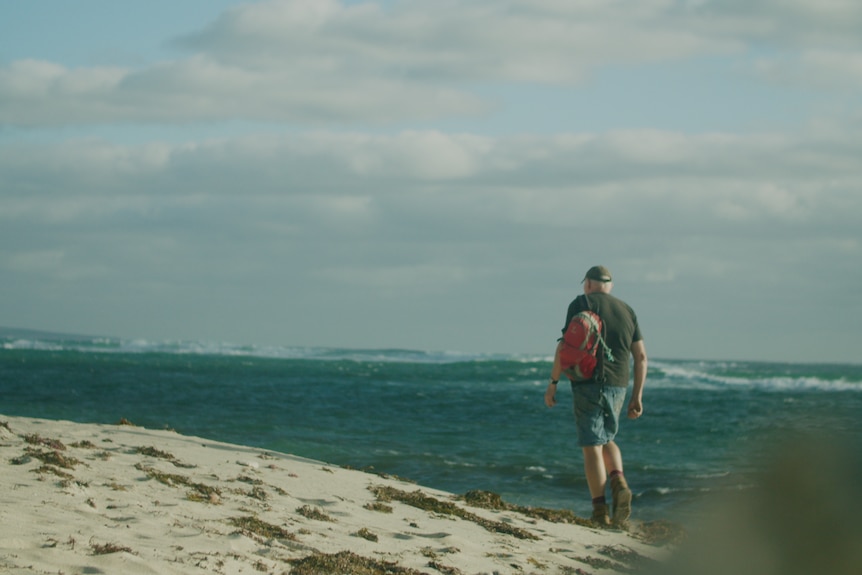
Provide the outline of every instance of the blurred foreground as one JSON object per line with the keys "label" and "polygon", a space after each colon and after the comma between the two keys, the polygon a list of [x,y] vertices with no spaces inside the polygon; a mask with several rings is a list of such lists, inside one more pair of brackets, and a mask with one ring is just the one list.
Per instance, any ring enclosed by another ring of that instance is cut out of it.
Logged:
{"label": "blurred foreground", "polygon": [[775,459],[768,462],[755,487],[714,500],[706,508],[702,524],[695,527],[686,541],[668,564],[661,567],[662,574],[732,575],[856,575],[862,572],[862,501],[858,495],[862,483],[862,447],[858,438],[816,437],[809,436],[784,437],[776,444]]}

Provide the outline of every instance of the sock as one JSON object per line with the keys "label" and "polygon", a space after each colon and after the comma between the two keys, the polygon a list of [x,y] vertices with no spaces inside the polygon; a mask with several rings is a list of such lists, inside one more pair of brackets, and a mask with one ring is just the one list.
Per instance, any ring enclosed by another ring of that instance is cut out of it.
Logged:
{"label": "sock", "polygon": [[600,505],[605,505],[606,503],[606,498],[604,495],[592,499],[592,502],[593,506]]}
{"label": "sock", "polygon": [[619,470],[614,470],[610,472],[609,477],[610,479],[614,479],[616,477],[623,478],[623,472]]}

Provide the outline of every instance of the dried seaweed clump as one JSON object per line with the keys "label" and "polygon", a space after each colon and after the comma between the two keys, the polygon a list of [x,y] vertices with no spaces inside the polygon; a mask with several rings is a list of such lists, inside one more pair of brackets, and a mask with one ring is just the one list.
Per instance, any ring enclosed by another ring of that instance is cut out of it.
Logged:
{"label": "dried seaweed clump", "polygon": [[153,468],[138,463],[134,467],[143,472],[150,478],[172,487],[181,485],[189,487],[193,490],[188,494],[188,498],[193,501],[216,503],[220,502],[221,491],[216,487],[194,482],[182,475],[161,472]]}
{"label": "dried seaweed clump", "polygon": [[344,551],[334,554],[325,554],[316,552],[304,558],[287,560],[292,566],[290,573],[294,575],[341,575],[345,574],[358,575],[422,575],[422,572],[400,566],[393,562],[384,562],[360,556],[348,551]]}
{"label": "dried seaweed clump", "polygon": [[278,526],[270,524],[254,516],[247,516],[245,517],[236,517],[227,519],[229,523],[240,530],[245,535],[257,535],[269,539],[282,539],[295,541],[297,536]]}
{"label": "dried seaweed clump", "polygon": [[364,507],[369,510],[390,514],[394,512],[392,506],[386,504],[378,501],[377,501],[366,504]]}
{"label": "dried seaweed clump", "polygon": [[535,507],[520,506],[505,502],[498,494],[488,491],[474,490],[467,492],[464,496],[465,502],[472,506],[485,509],[513,511],[532,518],[557,523],[575,524],[590,527],[594,525],[587,519],[579,517],[569,510],[559,510]]}
{"label": "dried seaweed clump", "polygon": [[499,494],[493,492],[480,490],[473,490],[467,492],[464,496],[465,502],[475,507],[496,510],[510,510],[512,506],[504,501]]}
{"label": "dried seaweed clump", "polygon": [[363,527],[357,531],[354,535],[362,538],[372,542],[378,542],[379,538],[377,535],[372,532],[367,528]]}
{"label": "dried seaweed clump", "polygon": [[151,446],[148,447],[140,447],[136,448],[135,453],[141,454],[147,456],[162,459],[171,462],[175,467],[186,468],[192,468],[196,466],[183,463],[171,453],[163,451]]}
{"label": "dried seaweed clump", "polygon": [[[532,518],[557,523],[574,524],[589,527],[595,527],[590,520],[578,516],[569,510],[562,510],[521,506],[507,503],[498,494],[488,491],[474,490],[466,493],[463,497],[465,502],[472,506],[486,509],[514,511]],[[657,545],[674,544],[679,542],[686,536],[682,526],[671,522],[658,520],[641,524],[633,535],[648,544]]]}
{"label": "dried seaweed clump", "polygon": [[42,445],[58,451],[65,451],[67,448],[60,440],[41,437],[39,434],[29,434],[22,437],[26,442],[32,445]]}
{"label": "dried seaweed clump", "polygon": [[579,562],[584,563],[596,569],[603,570],[608,570],[616,572],[624,572],[623,565],[620,564],[605,558],[590,556],[575,556],[574,559]]}
{"label": "dried seaweed clump", "polygon": [[372,486],[368,487],[380,501],[398,501],[426,511],[455,516],[475,523],[489,531],[511,535],[523,540],[538,540],[538,537],[527,531],[502,522],[491,521],[469,512],[451,502],[443,501],[424,494],[418,490],[410,493],[387,486]]}
{"label": "dried seaweed clump", "polygon": [[170,461],[176,461],[176,457],[172,454],[168,452],[162,451],[152,446],[147,447],[137,447],[134,452],[140,454],[147,456],[164,459]]}
{"label": "dried seaweed clump", "polygon": [[70,444],[71,447],[79,448],[92,449],[96,449],[97,447],[95,444],[88,440],[84,440]]}
{"label": "dried seaweed clump", "polygon": [[92,554],[95,555],[104,555],[122,552],[133,553],[130,548],[112,543],[106,543],[104,544],[91,544]]}
{"label": "dried seaweed clump", "polygon": [[253,486],[252,488],[246,495],[251,498],[261,501],[265,501],[269,498],[266,490],[259,486]]}
{"label": "dried seaweed clump", "polygon": [[461,571],[455,567],[451,566],[447,566],[440,563],[436,561],[429,561],[428,566],[433,568],[441,573],[445,575],[461,575]]}
{"label": "dried seaweed clump", "polygon": [[28,447],[24,450],[26,454],[41,461],[45,464],[52,465],[62,468],[68,469],[72,469],[77,465],[81,463],[81,461],[73,457],[65,456],[58,451],[45,451]]}
{"label": "dried seaweed clump", "polygon": [[335,522],[335,520],[321,510],[307,505],[302,506],[298,508],[297,507],[296,512],[305,517],[309,519],[331,522]]}
{"label": "dried seaweed clump", "polygon": [[74,480],[74,476],[59,469],[51,465],[43,464],[38,468],[31,471],[38,473],[49,473],[57,476],[63,479],[68,480]]}

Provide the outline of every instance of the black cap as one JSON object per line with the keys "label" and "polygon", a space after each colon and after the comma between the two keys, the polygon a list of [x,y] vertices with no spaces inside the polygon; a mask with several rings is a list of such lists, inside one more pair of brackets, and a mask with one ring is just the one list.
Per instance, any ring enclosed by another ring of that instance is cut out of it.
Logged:
{"label": "black cap", "polygon": [[610,271],[606,267],[602,266],[592,266],[588,271],[582,281],[582,283],[588,279],[595,281],[602,282],[612,282],[612,277]]}

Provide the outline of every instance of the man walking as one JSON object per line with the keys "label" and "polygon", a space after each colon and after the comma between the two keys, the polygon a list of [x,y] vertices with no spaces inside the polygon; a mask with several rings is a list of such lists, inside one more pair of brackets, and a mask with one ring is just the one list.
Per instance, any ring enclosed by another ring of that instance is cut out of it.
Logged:
{"label": "man walking", "polygon": [[[604,325],[604,339],[612,353],[614,360],[601,360],[590,380],[571,384],[574,400],[574,411],[579,445],[583,449],[585,473],[593,504],[592,521],[598,525],[627,528],[631,510],[632,493],[625,479],[621,451],[614,441],[629,381],[631,356],[634,364],[633,389],[627,412],[629,419],[637,419],[643,412],[642,395],[647,369],[647,354],[635,313],[629,305],[610,294],[613,284],[609,270],[603,266],[594,266],[588,270],[582,283],[584,294],[577,297],[568,307],[564,333],[572,318],[581,311],[590,310],[598,314]],[[544,399],[548,408],[556,405],[555,395],[558,381],[563,372],[559,359],[560,342],[557,348],[554,365]],[[609,479],[611,486],[612,501],[610,513],[606,498],[606,488]]]}

